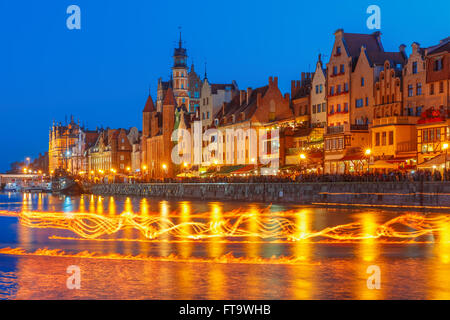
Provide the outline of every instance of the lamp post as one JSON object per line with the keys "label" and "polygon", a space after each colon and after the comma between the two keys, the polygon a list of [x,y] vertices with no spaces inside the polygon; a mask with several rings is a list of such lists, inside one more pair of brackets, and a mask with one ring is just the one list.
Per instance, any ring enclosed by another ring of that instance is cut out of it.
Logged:
{"label": "lamp post", "polygon": [[444,143],[443,146],[443,151],[444,149],[446,153],[445,154],[445,159],[444,163],[445,161],[444,168],[445,166],[444,176],[444,180],[446,180],[447,168],[447,157],[448,153],[449,145],[448,143]]}
{"label": "lamp post", "polygon": [[365,154],[368,158],[367,160],[368,166],[368,174],[370,171],[370,161],[371,149],[367,149],[365,150]]}
{"label": "lamp post", "polygon": [[306,160],[306,155],[303,153],[302,153],[298,156],[300,157],[301,171],[302,172],[304,171],[303,168],[304,161]]}

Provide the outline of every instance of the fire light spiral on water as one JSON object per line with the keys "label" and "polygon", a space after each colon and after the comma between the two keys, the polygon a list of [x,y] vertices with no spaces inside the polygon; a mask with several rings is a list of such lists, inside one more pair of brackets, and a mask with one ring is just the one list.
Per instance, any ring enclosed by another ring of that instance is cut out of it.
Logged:
{"label": "fire light spiral on water", "polygon": [[[79,236],[81,240],[112,240],[100,238],[116,234],[122,230],[131,229],[137,230],[148,240],[156,240],[164,235],[179,241],[196,241],[214,238],[229,241],[233,238],[248,239],[258,239],[266,241],[311,241],[316,238],[320,241],[334,241],[345,242],[372,239],[400,241],[412,241],[421,236],[434,234],[444,228],[448,228],[450,221],[450,216],[443,215],[430,217],[418,214],[404,214],[379,225],[375,225],[372,232],[366,232],[362,223],[356,222],[330,227],[317,231],[300,231],[297,225],[292,218],[296,212],[292,211],[276,213],[269,213],[265,210],[249,213],[238,211],[233,211],[223,214],[220,220],[210,220],[206,214],[192,215],[190,221],[177,223],[175,221],[179,216],[138,215],[130,212],[126,212],[116,216],[108,216],[92,213],[23,212],[17,213],[21,225],[31,228],[68,230]],[[139,241],[139,239],[111,239],[115,241]]]}
{"label": "fire light spiral on water", "polygon": [[22,248],[0,248],[0,255],[27,256],[49,257],[72,258],[90,259],[111,260],[149,261],[156,262],[175,262],[198,263],[211,263],[226,264],[230,263],[235,264],[258,264],[265,265],[269,264],[284,265],[288,264],[291,265],[319,265],[321,262],[310,262],[298,257],[276,257],[274,256],[270,258],[254,257],[236,257],[231,253],[225,254],[215,258],[210,258],[192,257],[184,258],[173,254],[166,256],[159,257],[157,256],[147,256],[142,254],[134,255],[127,255],[116,253],[103,254],[86,251],[75,253],[66,252],[59,249],[49,249],[47,248],[39,249],[33,252],[29,252]]}

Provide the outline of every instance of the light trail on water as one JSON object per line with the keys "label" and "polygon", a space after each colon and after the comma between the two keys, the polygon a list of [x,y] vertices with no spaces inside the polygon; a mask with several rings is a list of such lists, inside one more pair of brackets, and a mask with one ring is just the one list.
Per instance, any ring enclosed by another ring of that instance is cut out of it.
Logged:
{"label": "light trail on water", "polygon": [[[227,242],[237,241],[242,242],[295,242],[299,241],[310,242],[355,242],[370,239],[376,239],[381,242],[402,242],[413,241],[421,236],[432,235],[439,231],[450,221],[450,217],[443,215],[428,217],[424,215],[407,213],[375,226],[371,232],[367,232],[361,222],[355,222],[329,227],[317,231],[311,230],[300,230],[293,218],[298,212],[294,210],[283,212],[270,212],[266,209],[249,211],[237,210],[223,213],[220,219],[211,219],[209,212],[190,216],[190,221],[176,222],[181,217],[175,214],[160,216],[156,214],[140,215],[128,212],[113,216],[94,213],[26,212],[14,213],[1,211],[0,215],[17,216],[21,225],[33,229],[55,229],[71,231],[81,238],[62,237],[54,236],[49,239],[91,240],[104,241],[155,241],[164,236],[170,236],[170,240],[164,237],[164,241],[192,242],[212,239]],[[137,230],[145,239],[124,238],[120,239],[109,239],[105,237],[117,234],[121,231],[132,229]]]}

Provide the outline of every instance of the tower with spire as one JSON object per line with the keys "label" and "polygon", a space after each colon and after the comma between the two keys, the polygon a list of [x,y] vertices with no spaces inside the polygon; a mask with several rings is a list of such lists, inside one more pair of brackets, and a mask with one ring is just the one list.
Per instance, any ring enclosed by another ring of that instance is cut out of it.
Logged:
{"label": "tower with spire", "polygon": [[173,61],[172,74],[172,86],[174,95],[176,99],[177,104],[180,106],[184,104],[185,106],[189,106],[188,81],[187,53],[186,49],[182,47],[182,43],[181,30],[180,35],[178,46],[179,47],[174,49]]}

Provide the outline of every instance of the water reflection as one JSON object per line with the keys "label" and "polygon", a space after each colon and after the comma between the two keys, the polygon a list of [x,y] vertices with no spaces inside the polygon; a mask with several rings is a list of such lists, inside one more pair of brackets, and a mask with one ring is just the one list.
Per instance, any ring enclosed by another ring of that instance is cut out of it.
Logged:
{"label": "water reflection", "polygon": [[[185,201],[173,202],[164,200],[126,197],[101,197],[90,195],[79,197],[56,197],[49,195],[25,194],[19,197],[12,195],[0,195],[0,211],[10,207],[12,203],[19,202],[24,221],[15,225],[17,239],[0,244],[0,248],[15,247],[31,252],[44,248],[63,250],[68,253],[85,252],[103,254],[105,258],[99,259],[71,257],[8,255],[0,254],[0,295],[10,291],[10,297],[25,298],[69,298],[226,299],[388,299],[409,298],[450,299],[450,221],[447,213],[431,213],[384,211],[312,208],[289,206],[273,206],[267,210],[267,205],[259,204]],[[65,289],[67,264],[81,265],[83,269],[83,290],[75,293]],[[381,290],[370,290],[367,286],[367,266],[378,265],[381,271]],[[116,232],[103,232],[92,238],[84,238],[68,227],[78,223],[88,230],[119,230]],[[128,257],[139,256],[166,257],[166,260],[132,260]],[[14,223],[0,217],[0,225]],[[72,215],[59,217],[50,214],[60,212]],[[82,219],[77,220],[78,213],[85,213]],[[112,260],[107,258],[111,253],[118,259]],[[247,217],[237,224],[243,214]],[[25,217],[32,222],[26,225]]]}

